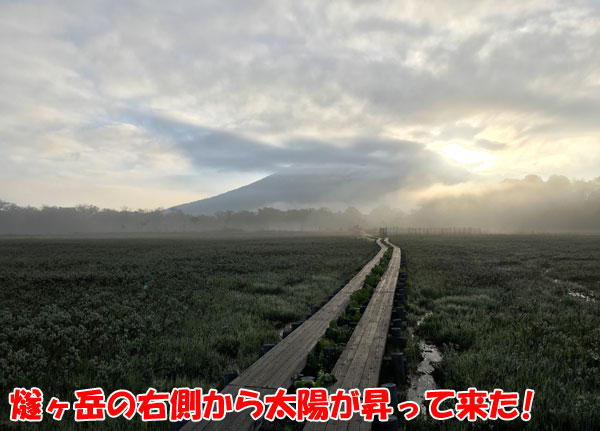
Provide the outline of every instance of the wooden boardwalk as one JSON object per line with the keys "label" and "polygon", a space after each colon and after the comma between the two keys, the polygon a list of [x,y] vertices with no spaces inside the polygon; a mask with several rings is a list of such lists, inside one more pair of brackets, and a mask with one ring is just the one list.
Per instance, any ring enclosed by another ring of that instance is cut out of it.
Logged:
{"label": "wooden boardwalk", "polygon": [[[401,251],[394,245],[392,258],[366,309],[332,372],[339,380],[328,390],[331,394],[339,388],[347,390],[357,388],[361,390],[378,386],[381,368],[393,306],[394,294],[399,273],[401,258]],[[352,430],[369,431],[373,423],[365,422],[359,415],[355,415],[350,421],[331,421],[324,423],[309,423],[304,427],[305,431],[327,430],[328,431]]]}
{"label": "wooden boardwalk", "polygon": [[[371,270],[379,261],[387,248],[378,240],[376,240],[381,249],[373,259],[367,263],[355,277],[327,303],[295,330],[255,362],[224,389],[221,393],[231,393],[235,398],[240,388],[252,389],[261,393],[261,398],[266,394],[274,393],[279,387],[288,388],[293,382],[294,377],[304,368],[308,354],[312,351],[319,339],[323,336],[331,321],[336,319],[345,309],[353,292],[362,287],[364,280]],[[244,431],[257,428],[260,423],[251,419],[247,410],[240,413],[228,413],[224,420],[216,422],[189,422],[181,429],[185,431],[218,430]]]}

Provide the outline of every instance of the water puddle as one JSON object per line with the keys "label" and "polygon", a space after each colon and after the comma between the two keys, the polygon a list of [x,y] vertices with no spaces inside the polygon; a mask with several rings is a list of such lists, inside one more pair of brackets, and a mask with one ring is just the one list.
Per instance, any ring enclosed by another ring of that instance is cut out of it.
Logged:
{"label": "water puddle", "polygon": [[549,272],[549,268],[542,274],[545,278],[551,281],[555,284],[559,284],[564,285],[567,289],[567,293],[569,296],[584,300],[585,301],[594,303],[598,300],[591,295],[574,290],[574,289],[583,290],[587,290],[584,286],[578,283],[570,281],[551,278],[546,275]]}
{"label": "water puddle", "polygon": [[[434,369],[432,364],[442,360],[442,353],[433,345],[420,340],[419,345],[420,352],[423,359],[418,366],[416,372],[409,376],[410,386],[407,392],[407,399],[419,403],[422,410],[425,409],[424,400],[424,393],[429,390],[436,390],[437,386],[432,375]],[[416,323],[419,327],[423,322],[431,313],[427,313]]]}
{"label": "water puddle", "polygon": [[568,295],[585,300],[586,302],[590,302],[595,303],[596,301],[596,299],[582,293],[569,290],[568,293]]}
{"label": "water puddle", "polygon": [[433,345],[420,341],[419,346],[423,359],[419,364],[416,373],[410,376],[410,386],[407,393],[407,400],[414,401],[421,405],[421,410],[425,409],[424,400],[424,393],[429,390],[434,390],[438,388],[433,377],[431,374],[434,370],[432,363],[441,361],[442,356],[438,349]]}

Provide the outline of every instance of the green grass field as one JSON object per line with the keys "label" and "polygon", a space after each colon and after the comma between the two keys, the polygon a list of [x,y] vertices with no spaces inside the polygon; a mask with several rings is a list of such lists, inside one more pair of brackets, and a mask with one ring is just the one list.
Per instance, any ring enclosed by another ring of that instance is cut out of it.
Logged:
{"label": "green grass field", "polygon": [[[9,425],[7,395],[15,387],[40,387],[48,400],[52,396],[72,401],[75,389],[101,386],[107,394],[118,388],[126,388],[135,393],[145,392],[148,387],[169,391],[174,387],[218,387],[223,371],[244,369],[257,359],[261,344],[279,341],[279,331],[285,324],[303,319],[313,306],[325,299],[379,250],[374,242],[346,237],[265,236],[253,238],[221,239],[151,238],[139,239],[1,239],[0,247],[0,386],[3,397],[0,428]],[[120,419],[97,424],[103,429],[168,429],[168,423],[128,423]],[[69,414],[59,425],[47,417],[37,429],[80,429]]]}
{"label": "green grass field", "polygon": [[[228,239],[171,237],[112,239],[1,239],[0,248],[0,385],[4,398],[15,386],[40,387],[46,395],[71,400],[74,389],[101,386],[108,393],[120,387],[143,393],[148,387],[168,391],[175,387],[218,387],[223,371],[244,369],[257,358],[260,345],[279,340],[278,332],[286,323],[301,319],[378,251],[373,242],[344,237],[265,236]],[[408,319],[417,337],[438,345],[444,357],[433,372],[439,388],[461,390],[472,386],[486,390],[501,389],[523,393],[527,387],[536,390],[531,422],[462,423],[455,420],[443,422],[415,420],[406,429],[475,429],[600,430],[600,238],[579,236],[402,236],[390,238],[408,254],[409,296]],[[82,429],[68,414],[59,426],[48,417],[38,426],[8,424],[8,403],[2,403],[0,429]],[[98,425],[98,429],[168,429],[168,424],[112,420]],[[410,340],[407,356],[412,367],[419,361],[415,340]]]}
{"label": "green grass field", "polygon": [[545,430],[598,430],[600,426],[600,239],[595,236],[480,236],[467,237],[435,236],[403,236],[390,238],[407,252],[409,279],[412,285],[409,289],[409,322],[414,329],[419,319],[430,313],[416,331],[417,336],[432,342],[440,348],[444,357],[434,373],[439,388],[465,390],[471,386],[490,391],[496,388],[523,393],[527,387],[536,390],[530,422],[468,424],[453,420],[439,422],[430,420],[409,422],[407,429],[512,429]]}

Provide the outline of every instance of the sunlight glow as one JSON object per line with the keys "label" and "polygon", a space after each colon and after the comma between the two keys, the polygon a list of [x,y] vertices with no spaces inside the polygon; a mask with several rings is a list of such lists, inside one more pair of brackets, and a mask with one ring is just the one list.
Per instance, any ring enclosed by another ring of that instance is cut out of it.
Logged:
{"label": "sunlight glow", "polygon": [[445,146],[443,150],[446,156],[451,159],[474,168],[476,170],[482,170],[488,168],[493,163],[495,156],[485,151],[476,151],[470,150],[457,144],[450,144]]}

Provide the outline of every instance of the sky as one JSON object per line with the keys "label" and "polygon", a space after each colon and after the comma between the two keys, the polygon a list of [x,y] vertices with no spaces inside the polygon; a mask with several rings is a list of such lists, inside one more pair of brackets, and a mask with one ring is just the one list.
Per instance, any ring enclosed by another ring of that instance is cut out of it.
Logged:
{"label": "sky", "polygon": [[600,176],[600,1],[341,1],[158,1],[0,0],[0,199],[23,205],[75,205],[83,203],[112,208],[163,208],[219,194],[289,168],[342,171],[368,167],[373,172],[385,171],[398,181],[395,196],[413,204],[429,197],[475,191],[511,178],[564,176],[587,181]]}

